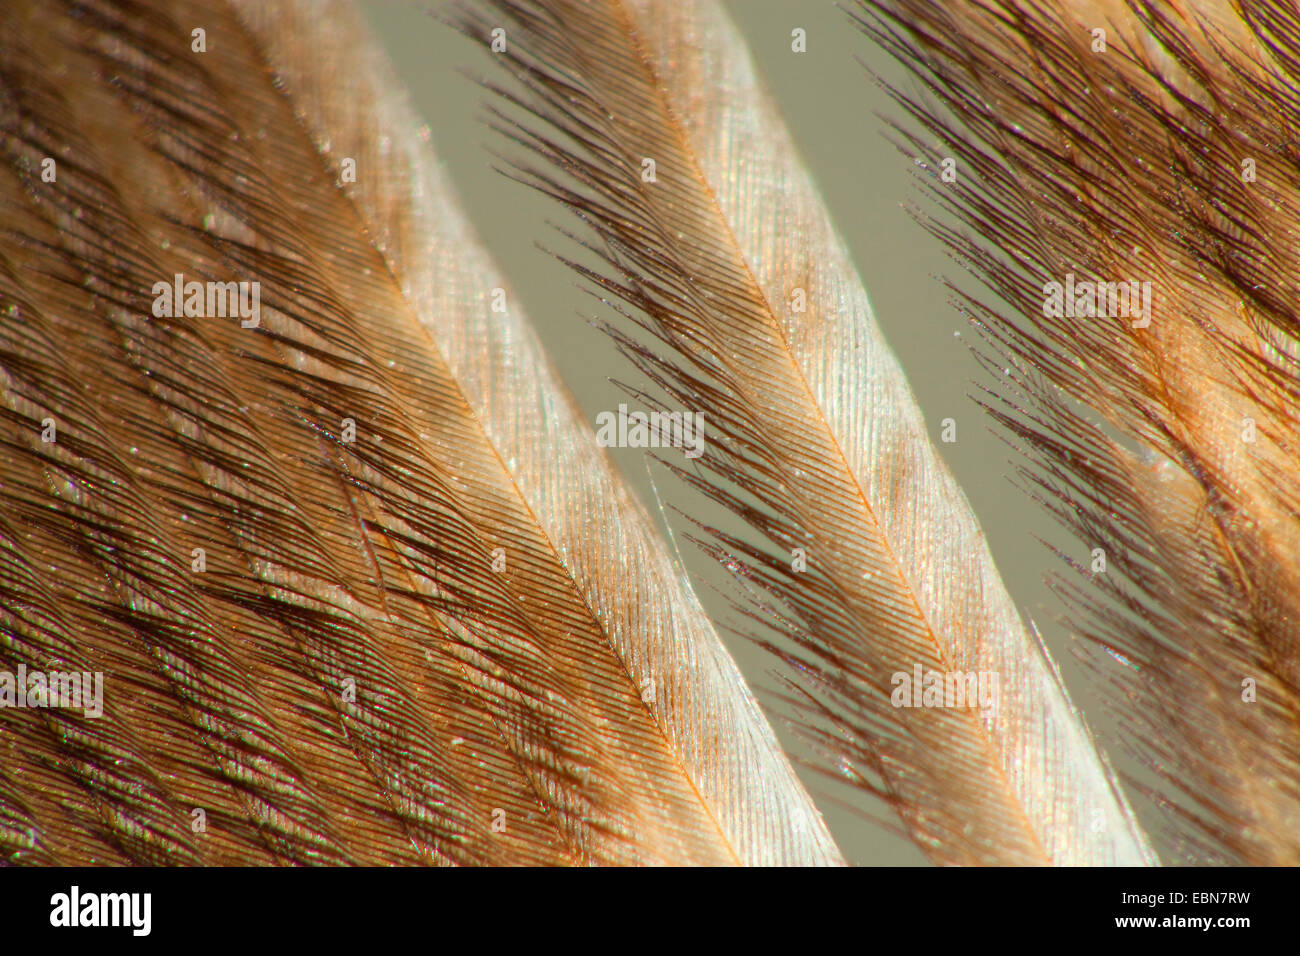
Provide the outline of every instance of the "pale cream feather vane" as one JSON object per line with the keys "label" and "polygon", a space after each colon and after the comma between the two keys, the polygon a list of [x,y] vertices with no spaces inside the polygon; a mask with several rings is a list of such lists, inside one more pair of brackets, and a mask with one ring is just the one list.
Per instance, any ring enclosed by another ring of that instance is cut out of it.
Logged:
{"label": "pale cream feather vane", "polygon": [[[896,93],[915,120],[899,138],[904,151],[928,169],[953,156],[960,172],[952,183],[931,174],[930,190],[943,208],[931,223],[999,297],[965,304],[986,334],[985,361],[995,377],[987,404],[1028,455],[1027,481],[1077,536],[1080,550],[1064,556],[1077,569],[1059,583],[1076,608],[1079,630],[1099,647],[1092,666],[1123,722],[1124,740],[1164,781],[1148,794],[1167,813],[1161,838],[1172,861],[1272,864],[1300,863],[1300,448],[1296,218],[1300,116],[1300,9],[1294,3],[1104,2],[1056,8],[1018,1],[942,3],[884,0],[858,10],[859,23],[923,81],[924,99]],[[1133,296],[1085,314],[1096,282],[1122,284]],[[1081,314],[1065,314],[1067,288],[1076,288]]]}
{"label": "pale cream feather vane", "polygon": [[[781,122],[761,89],[741,40],[719,5],[708,0],[503,0],[460,6],[460,27],[486,49],[492,35],[508,38],[496,57],[520,82],[497,91],[517,105],[502,107],[495,124],[547,162],[514,155],[515,174],[568,205],[595,233],[606,266],[594,270],[575,264],[602,296],[634,322],[607,326],[648,381],[629,390],[648,406],[703,414],[709,447],[697,464],[671,465],[688,483],[744,519],[759,535],[749,539],[704,526],[701,541],[764,598],[748,608],[749,619],[793,669],[793,690],[831,770],[891,802],[909,834],[936,863],[1150,863],[1151,853],[1044,652],[1024,625],[1004,589],[970,508],[938,455],[899,366],[882,340],[863,289]],[[990,674],[1000,688],[996,707],[897,707],[891,675],[927,672]]]}
{"label": "pale cream feather vane", "polygon": [[[0,707],[0,859],[26,863],[840,863],[840,854],[694,596],[552,372],[517,305],[457,211],[418,123],[357,17],[342,4],[93,2],[4,4],[0,17],[0,608],[0,670],[102,672],[103,717],[68,708]],[[257,322],[159,309],[157,289],[183,282],[260,283]],[[504,317],[489,310],[496,288],[510,304]]]}

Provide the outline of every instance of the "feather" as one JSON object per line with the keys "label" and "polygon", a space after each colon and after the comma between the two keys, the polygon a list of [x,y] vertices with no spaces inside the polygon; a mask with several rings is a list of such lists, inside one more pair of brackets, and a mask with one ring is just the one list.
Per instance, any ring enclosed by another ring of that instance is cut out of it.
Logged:
{"label": "feather", "polygon": [[[628,390],[652,408],[703,414],[709,447],[694,465],[671,465],[688,483],[745,520],[752,537],[703,528],[703,546],[739,573],[762,603],[749,606],[750,622],[773,632],[769,645],[789,663],[794,697],[827,758],[823,766],[892,803],[909,835],[938,863],[1133,863],[1149,862],[1147,846],[1046,655],[1010,603],[969,506],[934,449],[907,383],[875,324],[865,292],[728,18],[713,2],[497,0],[461,9],[457,23],[482,43],[502,28],[509,45],[500,59],[521,84],[497,91],[515,105],[496,112],[496,126],[546,162],[512,161],[514,175],[559,199],[591,228],[605,263],[595,269],[572,262],[601,296],[635,323],[605,324],[648,381]],[[998,708],[896,707],[891,701],[891,674],[996,673],[1001,693]]]}
{"label": "feather", "polygon": [[[936,147],[967,170],[953,183],[930,182],[942,210],[929,223],[1001,300],[963,299],[985,336],[984,360],[1000,381],[988,390],[987,407],[1026,453],[1027,483],[1104,567],[1062,554],[1077,572],[1056,582],[1075,608],[1077,627],[1101,652],[1089,655],[1095,675],[1120,715],[1126,746],[1160,775],[1149,795],[1166,813],[1162,836],[1170,858],[1195,862],[1294,864],[1300,861],[1300,491],[1297,481],[1297,270],[1295,237],[1300,11],[1293,3],[1099,2],[1068,10],[1016,0],[946,4],[887,0],[860,9],[858,22],[925,84],[932,101],[895,94],[915,121],[898,142],[916,160],[932,164]],[[1151,305],[1141,316],[1113,301],[1094,315],[1061,315],[1050,300],[1068,276],[1076,283],[1149,283]]]}
{"label": "feather", "polygon": [[[492,289],[507,290],[460,215],[408,105],[350,7],[287,2],[217,4],[92,0],[54,4],[8,2],[0,12],[0,503],[0,661],[7,670],[103,673],[103,716],[62,708],[0,708],[0,857],[24,863],[837,863],[839,853],[699,604],[555,378],[521,312],[490,312]],[[206,297],[187,309],[189,282]]]}

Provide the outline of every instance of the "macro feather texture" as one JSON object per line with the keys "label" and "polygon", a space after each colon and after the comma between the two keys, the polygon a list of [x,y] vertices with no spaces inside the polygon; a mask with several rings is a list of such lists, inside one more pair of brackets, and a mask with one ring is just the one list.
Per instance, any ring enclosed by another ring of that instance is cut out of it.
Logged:
{"label": "macro feather texture", "polygon": [[[520,83],[497,92],[532,115],[518,123],[512,110],[497,113],[496,126],[547,162],[515,161],[515,174],[568,206],[595,234],[604,269],[572,264],[637,327],[606,326],[648,381],[629,390],[648,405],[702,413],[710,428],[709,449],[694,467],[671,466],[692,486],[738,515],[759,535],[753,540],[704,527],[702,544],[750,583],[749,617],[796,673],[790,696],[800,700],[831,772],[842,773],[895,808],[907,832],[935,862],[1137,864],[1152,860],[1147,846],[1049,661],[1007,597],[970,508],[935,452],[906,381],[876,328],[864,291],[782,125],[759,86],[739,36],[717,3],[649,0],[496,0],[461,7],[461,29],[482,42],[502,28],[510,44],[501,59]],[[902,708],[891,705],[891,674],[994,672],[1001,690],[998,708]],[[796,292],[806,296],[806,312],[791,304]]]}
{"label": "macro feather texture", "polygon": [[[941,210],[930,224],[999,298],[992,303],[964,295],[964,305],[985,334],[984,361],[996,378],[986,404],[1028,456],[1027,482],[1084,545],[1105,555],[1104,574],[1075,555],[1062,555],[1079,572],[1058,582],[1077,610],[1077,630],[1096,643],[1091,665],[1123,719],[1125,741],[1164,781],[1150,796],[1168,812],[1168,858],[1180,861],[1295,865],[1300,859],[1300,491],[1296,413],[1298,352],[1296,208],[1300,118],[1300,9],[1288,2],[1103,2],[1061,9],[1017,0],[944,3],[883,0],[861,6],[858,23],[921,80],[931,99],[894,92],[916,122],[900,133],[899,146],[932,171],[938,155],[959,158],[957,182],[928,181]],[[1141,318],[1112,308],[1094,315],[1061,315],[1045,299],[1070,274],[1077,283],[1149,283],[1152,304]]]}
{"label": "macro feather texture", "polygon": [[[950,288],[981,336],[971,368],[988,374],[981,403],[1023,461],[1021,481],[1073,535],[1057,578],[1086,667],[1147,777],[1128,775],[1149,839],[1037,632],[1008,594],[971,507],[946,465],[829,212],[721,0],[449,0],[450,17],[503,79],[487,80],[505,173],[562,205],[580,224],[554,273],[575,270],[635,377],[621,386],[637,409],[700,418],[694,455],[662,450],[664,524],[644,507],[556,373],[518,297],[467,221],[434,151],[443,130],[425,126],[361,17],[347,0],[11,0],[0,7],[0,862],[26,864],[835,865],[845,860],[736,666],[686,574],[667,506],[729,586],[740,637],[770,651],[781,711],[857,811],[904,835],[937,865],[1300,864],[1300,578],[1297,266],[1291,212],[1300,164],[1300,7],[1232,0],[860,0],[848,17],[921,84],[889,89],[910,119],[890,127],[938,210],[920,218],[992,294]],[[22,674],[103,674],[103,713],[7,703]],[[926,697],[899,702],[914,673]]]}
{"label": "macro feather texture", "polygon": [[[107,675],[102,718],[57,708],[0,709],[0,859],[26,863],[838,863],[841,857],[707,618],[554,376],[519,310],[489,312],[492,290],[507,290],[461,218],[414,117],[356,16],[344,4],[91,2],[7,3],[0,13],[0,389],[0,658],[7,668],[82,670]],[[257,320],[158,312],[156,283],[258,281]],[[345,158],[362,170],[351,185],[340,173]],[[44,158],[56,160],[56,180],[43,179]]]}

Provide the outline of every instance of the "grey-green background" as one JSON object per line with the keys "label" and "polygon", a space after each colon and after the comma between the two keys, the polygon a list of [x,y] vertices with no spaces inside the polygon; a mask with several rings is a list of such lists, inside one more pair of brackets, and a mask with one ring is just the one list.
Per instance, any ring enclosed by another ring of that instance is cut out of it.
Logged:
{"label": "grey-green background", "polygon": [[[1109,739],[1110,726],[1070,659],[1072,641],[1061,619],[1065,609],[1041,579],[1054,560],[1037,537],[1074,548],[1034,502],[1010,483],[1016,454],[994,433],[973,399],[980,373],[968,349],[971,334],[937,277],[960,277],[960,268],[906,210],[920,198],[907,162],[882,135],[886,126],[878,113],[898,118],[900,112],[868,73],[867,66],[914,93],[916,87],[851,24],[846,13],[830,0],[731,0],[726,5],[739,26],[868,289],[876,316],[907,374],[937,443],[940,420],[950,416],[958,421],[958,442],[937,445],[974,507],[1011,594],[1060,661],[1073,697],[1088,713],[1093,729]],[[590,417],[626,399],[608,379],[634,380],[634,370],[586,320],[603,307],[579,290],[575,276],[536,244],[573,251],[548,223],[573,224],[557,205],[495,172],[487,148],[520,154],[481,122],[488,97],[466,74],[503,79],[480,47],[435,20],[430,0],[364,0],[362,6],[431,131],[432,142],[481,238],[503,268],[575,397]],[[841,807],[833,798],[845,794],[810,772],[801,772],[847,857],[857,864],[925,864],[923,856],[905,839]],[[770,702],[772,659],[743,639],[723,637],[763,701]],[[615,458],[653,512],[657,509],[641,450],[622,450]],[[794,26],[807,30],[807,54],[792,54],[789,37]],[[776,729],[793,754],[807,753],[779,722]],[[717,574],[687,549],[687,565],[704,575]],[[703,587],[702,596],[711,610],[725,607]]]}

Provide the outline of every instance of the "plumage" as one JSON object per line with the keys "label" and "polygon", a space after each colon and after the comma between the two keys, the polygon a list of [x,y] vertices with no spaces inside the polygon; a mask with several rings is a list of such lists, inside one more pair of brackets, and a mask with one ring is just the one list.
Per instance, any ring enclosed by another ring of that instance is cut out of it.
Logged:
{"label": "plumage", "polygon": [[[1078,571],[1058,582],[1075,607],[1078,631],[1097,643],[1092,666],[1125,725],[1125,741],[1165,782],[1150,795],[1166,813],[1165,854],[1173,861],[1282,864],[1300,861],[1300,642],[1300,525],[1297,521],[1296,310],[1297,39],[1300,13],[1294,3],[1136,2],[1054,7],[1015,0],[950,4],[887,0],[862,6],[858,22],[924,82],[927,98],[895,93],[916,121],[900,132],[900,146],[929,169],[939,156],[957,156],[965,172],[954,182],[928,181],[941,208],[930,223],[998,297],[964,302],[985,335],[984,362],[996,376],[986,404],[1028,455],[1027,483],[1077,536],[1082,550],[1065,557]],[[1109,307],[1097,316],[1059,316],[1046,298],[1069,275],[1082,282],[1150,282],[1150,314],[1139,319]],[[1104,554],[1103,571],[1080,555]]]}
{"label": "plumage", "polygon": [[[704,527],[703,543],[763,596],[748,606],[750,623],[790,665],[794,688],[830,768],[893,804],[909,833],[934,861],[952,863],[1141,863],[1151,859],[1143,838],[1050,664],[1007,597],[969,507],[935,451],[906,382],[875,326],[864,291],[779,119],[761,91],[743,46],[719,5],[711,2],[503,0],[464,6],[460,24],[480,43],[503,28],[510,47],[499,59],[523,85],[499,91],[534,115],[518,123],[502,112],[496,124],[547,162],[516,161],[516,174],[569,206],[594,231],[607,268],[577,267],[599,293],[636,322],[608,326],[647,381],[629,390],[645,404],[702,413],[710,435],[707,455],[674,468],[688,483],[742,518],[757,535],[746,537]],[[997,708],[899,708],[891,702],[891,675],[928,671],[995,673],[1003,696]],[[792,304],[797,290],[806,297],[806,312]]]}
{"label": "plumage", "polygon": [[[494,288],[506,289],[459,214],[410,110],[356,16],[343,4],[93,2],[9,4],[0,13],[0,229],[0,409],[0,635],[3,666],[104,672],[104,716],[97,720],[68,709],[0,709],[0,846],[10,862],[109,863],[834,863],[841,857],[697,602],[555,378],[516,305],[504,317],[488,310]],[[257,322],[159,308],[154,284],[259,281]],[[45,157],[57,161],[55,182],[41,179]]]}
{"label": "plumage", "polygon": [[[844,860],[673,554],[556,375],[514,293],[461,213],[425,128],[356,12],[339,0],[18,0],[0,8],[0,705],[19,674],[103,674],[102,717],[74,708],[0,706],[0,861],[29,864],[837,864]],[[994,296],[958,295],[984,338],[973,364],[993,374],[982,403],[1026,455],[1025,483],[1078,538],[1060,587],[1123,738],[1163,782],[1127,781],[1158,830],[1150,841],[1036,633],[1007,594],[975,518],[878,327],[852,259],[719,0],[462,0],[455,22],[511,80],[490,81],[509,174],[560,201],[581,223],[562,259],[603,303],[600,324],[633,364],[628,406],[700,417],[698,457],[668,447],[657,456],[682,482],[663,493],[693,524],[692,540],[729,573],[744,637],[772,651],[785,711],[817,752],[814,769],[849,783],[858,810],[902,831],[935,863],[1135,865],[1164,861],[1297,863],[1300,816],[1296,362],[1294,199],[1298,10],[1290,4],[1094,0],[1060,9],[1024,0],[861,0],[852,19],[923,82],[924,93],[892,91],[911,119],[894,132],[939,206],[929,224]],[[931,700],[923,683],[979,677],[979,700]]]}

